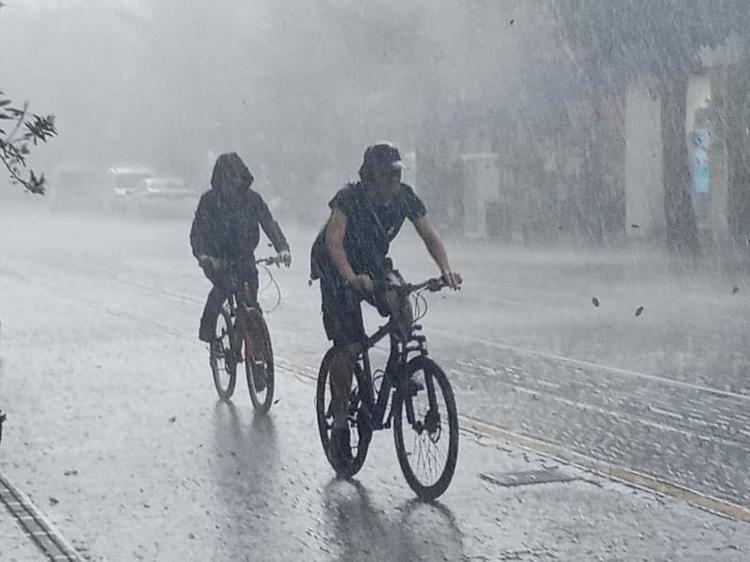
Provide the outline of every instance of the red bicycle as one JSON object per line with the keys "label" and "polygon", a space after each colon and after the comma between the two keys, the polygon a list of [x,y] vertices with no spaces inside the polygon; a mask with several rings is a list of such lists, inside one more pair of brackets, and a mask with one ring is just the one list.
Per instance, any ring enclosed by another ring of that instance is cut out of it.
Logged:
{"label": "red bicycle", "polygon": [[[275,384],[273,351],[269,331],[259,304],[251,297],[250,286],[238,278],[236,264],[228,263],[223,265],[228,269],[232,292],[220,311],[217,333],[218,345],[212,345],[210,351],[210,363],[217,392],[221,400],[229,400],[235,390],[238,364],[244,363],[249,393],[254,408],[261,413],[266,413],[272,405]],[[278,265],[280,260],[276,257],[257,260],[256,264],[265,266]]]}

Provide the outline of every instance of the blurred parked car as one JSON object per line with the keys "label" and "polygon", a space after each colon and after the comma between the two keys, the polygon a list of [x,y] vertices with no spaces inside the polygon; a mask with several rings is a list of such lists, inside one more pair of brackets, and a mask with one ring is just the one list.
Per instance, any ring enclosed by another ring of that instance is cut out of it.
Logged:
{"label": "blurred parked car", "polygon": [[190,216],[194,211],[197,205],[198,195],[194,190],[189,187],[184,179],[176,177],[152,177],[140,181],[135,188],[132,196],[135,203],[137,215],[144,217],[183,217]]}
{"label": "blurred parked car", "polygon": [[128,167],[118,166],[110,168],[108,172],[110,188],[110,210],[114,213],[124,215],[134,215],[137,211],[137,203],[135,200],[135,194],[140,182],[146,179],[151,178],[157,175],[155,171],[149,168],[141,167]]}
{"label": "blurred parked car", "polygon": [[96,211],[100,212],[106,210],[109,200],[109,192],[104,171],[93,168],[81,167],[71,167],[58,169],[53,175],[48,187],[48,193],[50,209],[54,212],[63,211],[87,212]]}

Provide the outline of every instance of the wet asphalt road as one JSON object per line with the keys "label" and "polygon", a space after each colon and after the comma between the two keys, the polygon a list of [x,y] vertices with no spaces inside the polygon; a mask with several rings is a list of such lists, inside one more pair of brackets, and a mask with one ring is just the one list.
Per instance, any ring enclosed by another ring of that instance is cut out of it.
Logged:
{"label": "wet asphalt road", "polygon": [[[0,273],[16,297],[3,305],[7,318],[27,318],[22,330],[4,327],[5,371],[12,369],[14,409],[43,409],[48,415],[21,414],[11,445],[39,458],[29,466],[6,460],[18,483],[40,490],[38,479],[60,480],[71,529],[83,518],[95,521],[102,544],[86,535],[85,548],[117,558],[112,548],[146,559],[158,558],[159,539],[143,535],[143,518],[184,531],[184,553],[226,559],[240,550],[282,545],[278,558],[321,551],[320,559],[352,559],[362,543],[351,538],[363,529],[381,528],[390,539],[379,546],[367,533],[373,559],[412,559],[430,552],[425,545],[435,545],[447,560],[482,555],[481,544],[497,546],[492,525],[466,514],[464,498],[488,490],[476,474],[461,473],[445,499],[446,510],[416,505],[398,473],[389,436],[377,436],[373,455],[357,485],[331,481],[312,427],[312,387],[309,380],[326,346],[319,326],[317,291],[305,284],[305,256],[297,250],[295,268],[277,274],[285,298],[269,318],[279,361],[291,378],[280,386],[280,400],[267,420],[253,419],[241,384],[233,406],[215,402],[203,350],[193,338],[206,284],[188,256],[185,225],[117,226],[98,231],[95,224],[52,221],[62,227],[56,237],[5,237]],[[461,294],[431,297],[430,315],[425,321],[433,354],[450,372],[462,413],[747,505],[750,434],[746,366],[748,300],[705,297],[706,287],[722,287],[723,280],[704,283],[694,277],[681,286],[660,281],[658,271],[643,281],[650,290],[597,277],[610,266],[593,267],[589,281],[615,310],[580,308],[592,287],[561,288],[571,267],[518,261],[511,270],[498,258],[479,265],[474,254],[453,258],[469,279]],[[565,557],[559,537],[535,531],[534,540],[512,528],[519,542],[502,547],[532,559]],[[641,318],[616,312],[629,309],[629,298],[652,298]],[[515,454],[477,446],[461,450],[469,459]],[[26,366],[35,377],[24,397],[17,373]],[[424,260],[405,272],[412,278],[432,274]],[[701,367],[713,357],[724,356],[711,377]],[[167,528],[160,529],[170,553],[180,552]],[[527,461],[493,458],[488,467]],[[415,252],[407,239],[400,254],[403,260]],[[265,292],[267,308],[274,304],[273,292]],[[600,354],[610,336],[613,350]],[[54,455],[53,469],[41,461]],[[539,271],[548,268],[546,286]],[[483,280],[494,279],[492,293]],[[302,512],[298,522],[288,513]]]}
{"label": "wet asphalt road", "polygon": [[[718,274],[710,269],[674,278],[662,264],[641,256],[581,258],[582,254],[534,256],[518,255],[494,248],[480,248],[471,253],[463,246],[452,247],[455,266],[464,271],[468,282],[460,294],[429,295],[429,314],[424,321],[433,354],[450,372],[463,412],[516,432],[536,437],[742,505],[750,505],[750,481],[746,467],[750,465],[750,285],[747,277]],[[133,225],[125,223],[102,237],[87,238],[92,232],[82,226],[71,231],[76,241],[63,246],[47,241],[17,255],[39,280],[67,274],[73,291],[87,298],[96,296],[96,287],[114,283],[132,288],[127,307],[158,323],[162,310],[142,310],[148,294],[172,300],[186,312],[172,329],[190,334],[208,286],[193,263],[186,240],[187,223]],[[317,286],[306,286],[308,233],[291,232],[296,261],[293,269],[275,275],[283,288],[283,307],[272,314],[276,349],[284,358],[313,374],[327,345],[322,333]],[[410,280],[422,279],[435,274],[416,242],[407,236],[395,246],[396,261]],[[267,309],[275,304],[276,293],[270,288],[263,293]],[[92,282],[95,289],[78,291],[78,284]],[[590,294],[598,295],[602,305],[592,307]],[[637,318],[632,311],[643,305],[646,311]],[[369,314],[370,327],[380,320]],[[732,295],[731,286],[743,289]]]}

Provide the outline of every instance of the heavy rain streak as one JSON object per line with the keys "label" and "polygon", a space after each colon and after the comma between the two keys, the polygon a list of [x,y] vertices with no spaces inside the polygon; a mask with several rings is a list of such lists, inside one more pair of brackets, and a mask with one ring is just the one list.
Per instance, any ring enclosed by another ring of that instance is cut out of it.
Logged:
{"label": "heavy rain streak", "polygon": [[4,560],[429,561],[750,560],[750,3],[746,0],[216,0],[2,0],[0,9],[0,552]]}

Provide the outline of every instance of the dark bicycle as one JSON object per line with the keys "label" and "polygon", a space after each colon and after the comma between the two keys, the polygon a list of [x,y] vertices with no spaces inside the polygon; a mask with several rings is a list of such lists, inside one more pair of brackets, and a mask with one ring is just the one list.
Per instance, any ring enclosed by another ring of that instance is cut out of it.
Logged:
{"label": "dark bicycle", "polygon": [[[217,392],[221,400],[229,400],[235,389],[238,364],[244,362],[249,394],[254,408],[261,413],[266,413],[272,405],[275,384],[274,373],[274,361],[270,335],[259,304],[252,299],[250,288],[246,282],[239,282],[236,264],[226,263],[221,265],[228,269],[232,291],[227,301],[222,307],[217,325],[217,344],[212,344],[210,350],[210,363]],[[257,260],[256,264],[265,266],[278,265],[280,261],[275,257]]]}
{"label": "dark bicycle", "polygon": [[[373,431],[391,428],[392,420],[396,452],[404,476],[409,485],[422,500],[433,500],[445,492],[456,469],[459,440],[458,416],[453,391],[445,373],[428,355],[425,336],[420,334],[422,327],[416,323],[427,311],[422,291],[437,292],[447,286],[442,279],[436,278],[414,285],[406,283],[394,270],[386,282],[376,284],[376,294],[382,295],[381,299],[390,316],[388,322],[363,342],[354,366],[354,374],[348,407],[348,419],[350,431],[350,457],[342,461],[332,450],[330,438],[333,425],[333,411],[330,389],[330,364],[337,348],[331,348],[324,357],[318,374],[316,400],[317,420],[322,444],[327,458],[339,477],[348,478],[357,473],[364,464]],[[372,373],[369,350],[385,337],[390,337],[390,351],[385,370]],[[415,296],[413,307],[409,298]]]}

